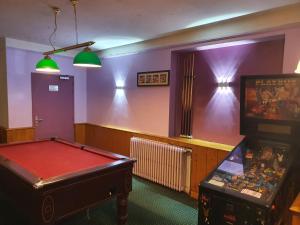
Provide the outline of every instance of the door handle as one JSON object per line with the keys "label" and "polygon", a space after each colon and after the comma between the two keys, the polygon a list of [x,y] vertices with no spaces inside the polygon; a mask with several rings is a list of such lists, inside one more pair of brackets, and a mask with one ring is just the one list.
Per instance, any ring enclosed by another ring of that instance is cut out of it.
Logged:
{"label": "door handle", "polygon": [[36,114],[34,121],[35,126],[37,127],[39,124],[40,123],[44,120],[43,119],[38,117]]}

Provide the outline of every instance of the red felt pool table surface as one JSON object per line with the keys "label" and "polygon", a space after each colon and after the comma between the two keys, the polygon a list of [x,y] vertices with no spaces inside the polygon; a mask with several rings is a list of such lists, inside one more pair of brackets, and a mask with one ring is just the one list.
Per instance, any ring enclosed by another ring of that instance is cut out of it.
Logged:
{"label": "red felt pool table surface", "polygon": [[12,145],[9,145],[4,147],[0,147],[0,155],[14,162],[34,175],[42,179],[46,179],[54,177],[61,176],[105,165],[121,159],[117,157],[104,155],[100,153],[92,152],[66,143],[53,141],[47,140],[49,141],[43,141]]}

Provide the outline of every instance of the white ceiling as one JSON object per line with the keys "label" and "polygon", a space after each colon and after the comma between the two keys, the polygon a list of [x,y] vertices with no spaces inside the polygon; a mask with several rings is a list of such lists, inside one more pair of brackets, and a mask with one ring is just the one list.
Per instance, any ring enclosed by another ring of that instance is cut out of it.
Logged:
{"label": "white ceiling", "polygon": [[[79,35],[79,42],[91,41],[96,41],[95,47],[99,50],[145,40],[162,36],[168,33],[191,27],[239,16],[300,2],[300,0],[148,0],[79,0],[78,9]],[[56,6],[60,8],[62,12],[58,15],[58,28],[55,43],[56,46],[62,47],[75,44],[74,17],[71,4],[69,0],[0,0],[0,36],[43,44],[49,44],[48,38],[53,30],[54,24],[54,17],[52,10],[49,6]]]}

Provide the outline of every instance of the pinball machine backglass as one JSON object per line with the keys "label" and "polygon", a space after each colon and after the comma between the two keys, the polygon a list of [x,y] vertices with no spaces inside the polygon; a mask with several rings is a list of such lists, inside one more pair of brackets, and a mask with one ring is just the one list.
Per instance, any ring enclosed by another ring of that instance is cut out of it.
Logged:
{"label": "pinball machine backglass", "polygon": [[275,225],[284,224],[288,221],[287,209],[294,196],[293,186],[294,180],[291,175],[291,168],[297,152],[300,135],[300,75],[283,75],[249,76],[241,77],[240,108],[240,133],[246,136],[218,166],[199,186],[199,225],[221,225],[225,224],[236,225]]}

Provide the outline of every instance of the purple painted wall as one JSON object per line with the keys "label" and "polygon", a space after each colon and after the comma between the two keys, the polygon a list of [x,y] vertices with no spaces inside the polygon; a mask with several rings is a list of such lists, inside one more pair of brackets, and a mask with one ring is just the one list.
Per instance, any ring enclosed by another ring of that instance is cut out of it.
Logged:
{"label": "purple painted wall", "polygon": [[[170,50],[156,50],[138,54],[103,59],[103,67],[99,70],[88,70],[87,81],[87,117],[89,123],[104,125],[110,125],[160,135],[168,136],[169,120],[169,87],[137,87],[137,72],[164,70],[169,70],[171,66],[171,55]],[[116,87],[117,85],[125,87],[118,89]]]}
{"label": "purple painted wall", "polygon": [[299,42],[300,38],[300,27],[297,28],[289,29],[285,31],[285,42],[284,55],[284,59],[283,72],[286,73],[294,73],[295,70],[297,65],[300,60],[300,46]]}
{"label": "purple painted wall", "polygon": [[[42,55],[41,53],[34,52],[12,48],[7,48],[7,65],[8,99],[9,123],[9,128],[28,127],[32,127],[32,108],[31,85],[31,72],[35,72],[35,64],[41,59]],[[70,57],[55,56],[53,57],[60,66],[62,74],[73,75],[75,79],[74,91],[75,103],[75,122],[86,122],[86,70],[75,68],[72,64],[72,58]]]}
{"label": "purple painted wall", "polygon": [[[167,49],[163,50],[155,50],[137,54],[104,59],[103,66],[100,70],[88,70],[87,75],[85,70],[76,69],[72,65],[72,58],[56,56],[55,58],[60,65],[63,74],[75,75],[75,122],[87,122],[105,125],[110,125],[143,131],[149,133],[167,136],[169,129],[173,126],[172,122],[174,118],[174,93],[176,80],[172,73],[170,87],[162,87],[140,88],[136,88],[136,73],[141,71],[156,70],[163,70],[171,68],[171,51],[176,49]],[[7,55],[8,84],[9,106],[9,127],[11,128],[32,126],[31,104],[31,83],[30,76],[34,69],[35,64],[41,57],[40,53],[11,48],[7,48]],[[283,70],[284,73],[289,73],[295,70],[297,63],[300,58],[300,47],[298,38],[300,34],[300,27],[289,29],[276,32],[276,34],[281,34],[285,35]],[[212,111],[224,120],[233,120],[237,112],[225,111],[222,103],[228,108],[230,104],[234,107],[237,103],[237,99],[233,98],[228,103],[222,95],[213,99],[220,99],[214,103],[222,109],[219,111]],[[124,81],[125,85],[124,89],[116,89],[116,80]],[[220,124],[215,122],[214,126],[210,125],[214,130],[221,126],[226,130],[228,128],[226,124]],[[211,136],[202,136],[203,139],[213,140]],[[251,72],[253,68],[249,68],[244,72]],[[228,143],[236,144],[234,140],[230,140]],[[213,129],[211,134],[216,136]],[[256,38],[253,34],[249,38]],[[187,48],[181,45],[180,49]],[[224,142],[221,138],[218,142]],[[270,32],[270,36],[275,35]],[[212,103],[206,107],[211,107]],[[238,127],[237,123],[233,126]],[[237,129],[234,129],[236,134]]]}
{"label": "purple painted wall", "polygon": [[[148,133],[167,136],[175,134],[174,121],[177,120],[175,109],[176,101],[176,84],[178,81],[174,75],[176,67],[173,60],[177,60],[177,53],[172,53],[172,62],[171,59],[171,51],[185,49],[181,46],[180,48],[157,50],[131,55],[103,59],[103,67],[99,70],[88,70],[87,75],[87,84],[88,88],[87,99],[87,122],[104,125],[109,125],[142,131]],[[235,145],[240,140],[239,131],[239,94],[236,87],[231,93],[216,93],[214,96],[216,83],[213,77],[209,78],[208,75],[206,78],[208,93],[201,94],[208,96],[202,99],[194,99],[195,102],[199,101],[205,105],[203,109],[197,108],[195,114],[207,115],[200,120],[196,118],[194,122],[194,138],[197,138]],[[248,61],[244,59],[244,63],[239,65],[239,74],[246,73],[250,74],[267,72],[269,73],[280,72],[283,66],[283,73],[292,72],[296,68],[297,62],[300,58],[299,53],[300,48],[296,40],[300,32],[300,28],[288,29],[269,34],[271,36],[282,35],[286,37],[283,50],[283,43],[279,44],[280,51],[279,62],[274,66],[266,59],[270,56],[275,58],[279,48],[268,47],[261,51],[263,59],[255,68],[252,63],[247,67]],[[170,83],[170,87],[140,88],[136,88],[136,73],[142,71],[167,69],[172,68]],[[233,51],[230,57],[225,57],[225,60],[216,55],[211,66],[206,65],[208,72],[212,74],[210,67],[217,64],[228,72],[233,71],[245,56],[249,59],[254,60],[256,56],[246,54],[250,46],[236,46],[236,49],[244,48],[245,52]],[[116,89],[116,82],[119,80],[125,84],[124,89]],[[261,35],[249,35],[250,39],[261,38]],[[229,138],[223,138],[225,132],[230,132]],[[196,131],[202,122],[204,129]],[[258,45],[255,46],[254,51],[259,51]],[[202,64],[208,64],[206,61],[210,59],[205,59]],[[214,120],[215,117],[221,118],[221,120]],[[232,61],[232,65],[225,61]],[[284,58],[281,57],[284,50]],[[217,67],[215,70],[223,70]],[[268,34],[264,34],[267,38]]]}
{"label": "purple painted wall", "polygon": [[[193,138],[234,145],[243,138],[239,135],[239,83],[241,75],[270,74],[278,74],[282,73],[284,45],[284,39],[245,45],[235,46],[196,52],[195,74],[196,74],[194,90],[193,113]],[[218,80],[223,80],[225,79],[231,81],[231,87],[226,89],[218,88]]]}

